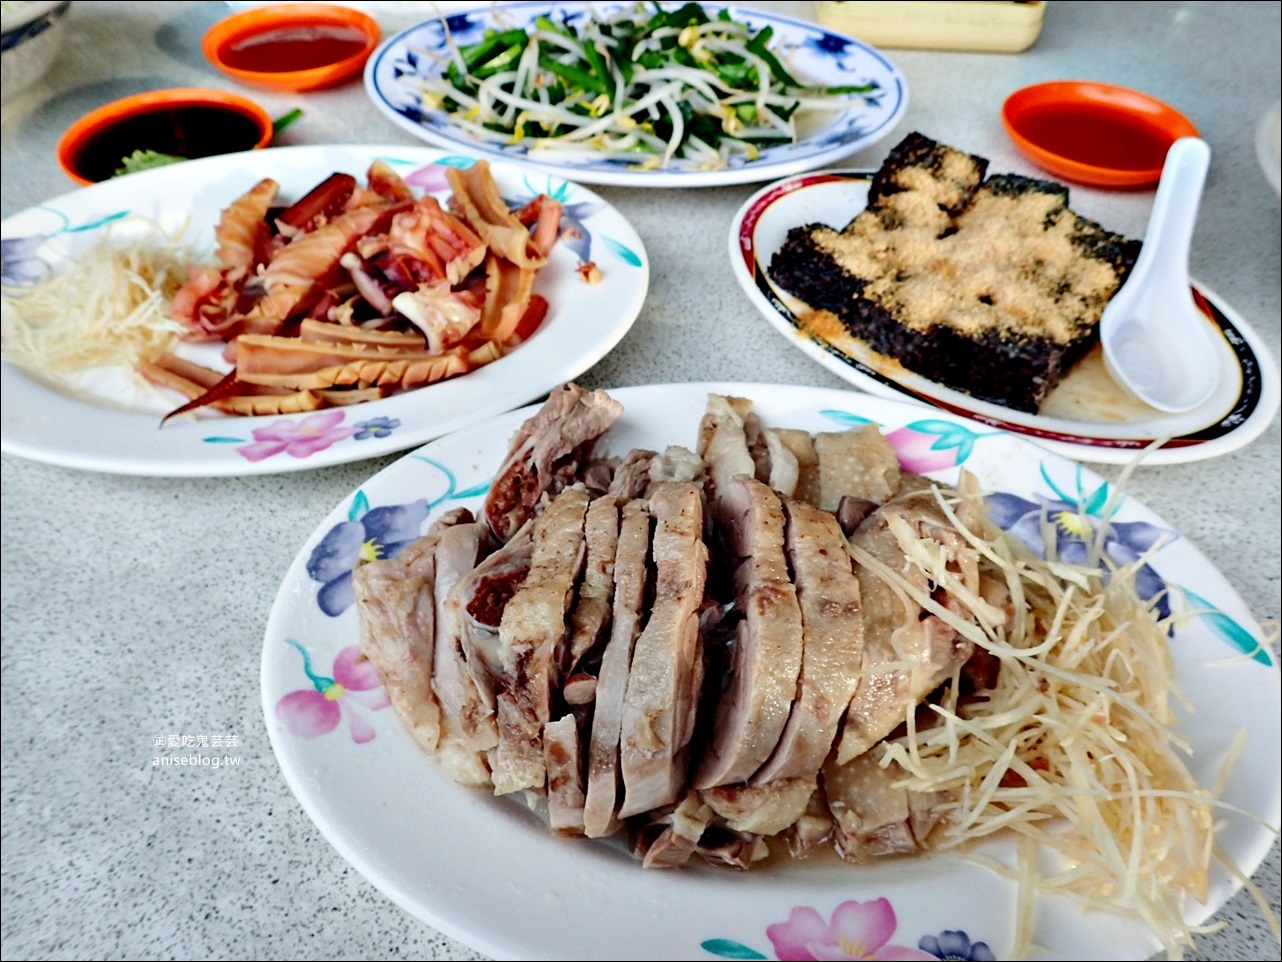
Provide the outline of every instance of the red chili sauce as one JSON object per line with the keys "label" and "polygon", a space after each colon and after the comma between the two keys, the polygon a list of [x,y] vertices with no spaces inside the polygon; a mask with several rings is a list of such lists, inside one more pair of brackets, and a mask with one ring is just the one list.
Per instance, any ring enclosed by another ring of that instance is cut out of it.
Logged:
{"label": "red chili sauce", "polygon": [[1121,118],[1108,107],[1086,103],[1042,106],[1028,112],[1019,125],[1023,134],[1031,141],[1051,152],[1081,163],[1118,170],[1152,170],[1161,168],[1171,143],[1170,135],[1136,117]]}
{"label": "red chili sauce", "polygon": [[231,68],[250,71],[279,73],[311,69],[343,61],[360,53],[366,45],[367,36],[356,27],[335,23],[315,23],[274,28],[260,33],[231,40],[218,50],[221,58]]}

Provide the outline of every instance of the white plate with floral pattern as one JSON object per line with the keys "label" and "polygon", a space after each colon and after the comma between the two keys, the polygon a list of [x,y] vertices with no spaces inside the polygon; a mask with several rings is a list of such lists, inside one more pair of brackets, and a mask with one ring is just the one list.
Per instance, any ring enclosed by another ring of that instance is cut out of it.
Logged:
{"label": "white plate with floral pattern", "polygon": [[663,188],[717,186],[763,181],[822,166],[870,146],[892,131],[908,107],[908,86],[904,75],[881,51],[810,22],[756,9],[704,3],[712,12],[727,8],[735,20],[746,24],[756,33],[768,27],[773,31],[770,47],[800,81],[823,86],[872,85],[870,93],[850,99],[840,109],[798,118],[797,142],[761,148],[754,160],[737,158],[724,168],[708,169],[678,158],[664,168],[646,169],[641,161],[577,155],[571,157],[540,150],[533,139],[500,144],[482,143],[453,123],[444,111],[426,108],[415,84],[422,79],[437,76],[448,62],[451,42],[464,47],[479,42],[490,29],[528,28],[539,16],[572,24],[595,13],[601,17],[638,4],[614,2],[586,4],[520,2],[481,6],[423,22],[388,39],[366,62],[365,87],[376,107],[403,130],[439,146],[524,162],[584,183]]}
{"label": "white plate with floral pattern", "polygon": [[[642,242],[628,220],[588,188],[514,163],[495,161],[490,167],[504,200],[516,204],[544,192],[563,203],[562,235],[534,286],[549,302],[548,314],[536,332],[509,355],[465,375],[378,400],[305,414],[253,417],[227,416],[208,410],[160,424],[161,417],[186,399],[148,386],[129,371],[95,371],[73,395],[3,363],[0,441],[4,452],[68,467],[131,475],[212,476],[285,472],[370,458],[415,446],[429,439],[528,402],[586,371],[616,345],[634,323],[649,288],[649,262]],[[415,190],[447,197],[446,167],[470,166],[477,158],[424,147],[350,145],[283,147],[191,161],[133,174],[62,195],[2,222],[4,286],[22,287],[65,265],[111,232],[112,242],[127,242],[153,220],[170,235],[179,230],[197,254],[211,255],[219,212],[263,176],[280,182],[282,199],[295,200],[333,172],[348,172],[362,182],[372,160],[386,160]],[[584,261],[594,261],[602,274],[599,284],[587,284],[576,268]],[[208,363],[217,364],[217,351],[206,349]]]}
{"label": "white plate with floral pattern", "polygon": [[1066,456],[1101,463],[1130,463],[1142,453],[1148,465],[1186,462],[1214,457],[1243,447],[1264,432],[1278,412],[1282,390],[1277,364],[1264,341],[1230,306],[1203,285],[1193,282],[1191,294],[1211,330],[1216,350],[1210,361],[1220,369],[1219,385],[1210,399],[1196,409],[1167,415],[1133,398],[1109,376],[1097,345],[1048,396],[1038,414],[1025,413],[982,400],[916,374],[852,336],[835,318],[811,323],[806,306],[777,287],[768,275],[771,258],[783,245],[791,228],[818,222],[840,229],[865,208],[873,171],[826,170],[790,177],[761,189],[744,203],[732,221],[729,237],[731,269],[742,289],[767,321],[796,348],[854,386],[884,397],[916,400],[985,425],[1028,436]]}
{"label": "white plate with floral pattern", "polygon": [[[433,441],[379,472],[330,512],[302,548],[283,580],[266,628],[261,673],[263,710],[273,749],[294,795],[335,848],[389,898],[431,926],[498,959],[989,959],[1010,957],[1016,911],[1014,884],[973,863],[940,856],[856,867],[831,859],[769,864],[745,873],[714,869],[646,870],[616,843],[557,837],[519,803],[458,785],[442,774],[398,723],[371,665],[360,657],[349,575],[361,557],[393,554],[423,531],[434,515],[456,507],[478,508],[514,430],[535,408],[526,408]],[[1030,530],[1029,519],[1062,509],[1095,525],[1114,491],[1097,475],[1021,438],[915,405],[837,390],[750,384],[677,384],[612,390],[625,412],[597,449],[620,454],[635,446],[693,445],[708,391],[749,397],[767,424],[819,431],[877,422],[908,469],[951,481],[964,466],[991,492],[991,514],[1004,528]],[[1179,684],[1196,712],[1196,723],[1182,726],[1195,747],[1191,767],[1202,785],[1214,784],[1226,751],[1241,728],[1250,734],[1223,792],[1226,808],[1219,843],[1244,871],[1252,872],[1268,852],[1272,835],[1250,816],[1278,825],[1282,698],[1277,667],[1241,598],[1196,548],[1177,535],[1153,554],[1138,583],[1149,598],[1164,592],[1177,611],[1197,611],[1171,640]],[[1158,948],[1156,937],[1137,920],[1084,910],[1063,895],[1038,899],[1031,938],[1047,958],[1146,959]],[[1174,531],[1140,503],[1124,498],[1108,537],[1111,556],[1131,560]],[[1216,869],[1208,904],[1189,906],[1190,919],[1208,918],[1237,887],[1226,872]],[[1082,524],[1058,526],[1061,557],[1082,549]],[[1007,859],[1013,847],[1002,841],[986,851]]]}

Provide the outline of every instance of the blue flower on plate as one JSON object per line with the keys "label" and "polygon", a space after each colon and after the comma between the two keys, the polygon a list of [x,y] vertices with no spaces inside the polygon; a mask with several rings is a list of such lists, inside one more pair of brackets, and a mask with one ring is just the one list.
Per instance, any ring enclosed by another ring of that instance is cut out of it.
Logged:
{"label": "blue flower on plate", "polygon": [[336,524],[313,549],[305,568],[310,578],[321,583],[317,598],[318,607],[329,616],[337,617],[355,602],[351,580],[352,571],[359,563],[397,556],[406,545],[419,537],[430,510],[429,502],[425,499],[406,504],[385,506],[371,509],[363,492],[358,492],[349,511],[349,519]]}
{"label": "blue flower on plate", "polygon": [[559,241],[567,246],[574,253],[581,263],[591,262],[592,235],[583,222],[603,209],[602,205],[589,202],[570,202],[572,185],[562,180],[555,187],[553,178],[548,177],[546,187],[541,191],[526,178],[525,187],[529,194],[525,197],[506,201],[511,209],[517,210],[529,203],[542,193],[561,204],[562,210],[560,225]]}
{"label": "blue flower on plate", "polygon": [[[1106,502],[1097,498],[1085,503],[1035,496],[1036,500],[1029,500],[1007,492],[997,492],[986,497],[988,513],[994,523],[1017,538],[1036,555],[1055,558],[1073,564],[1087,564],[1102,534],[1102,553],[1117,566],[1131,565],[1159,544],[1173,540],[1179,536],[1174,532],[1145,522],[1121,522],[1100,517],[1097,512]],[[1148,562],[1138,566],[1134,585],[1140,597],[1152,603],[1159,617],[1165,619],[1171,611],[1167,584]],[[1048,544],[1043,531],[1052,532],[1055,544]],[[1101,557],[1100,566],[1105,567],[1105,560]]]}
{"label": "blue flower on plate", "polygon": [[466,13],[457,13],[451,15],[446,18],[446,24],[450,34],[459,34],[469,32],[478,28],[479,24],[473,23],[473,15]]}
{"label": "blue flower on plate", "polygon": [[399,419],[381,416],[358,422],[354,426],[358,429],[353,439],[357,441],[372,438],[380,438],[389,436],[397,428],[402,424]]}
{"label": "blue flower on plate", "polygon": [[41,235],[27,237],[9,238],[0,240],[0,282],[6,287],[29,287],[34,285],[45,277],[50,268],[37,254],[45,239]]}
{"label": "blue flower on plate", "polygon": [[982,941],[972,942],[967,933],[959,930],[945,930],[937,936],[929,935],[922,937],[919,941],[919,948],[941,960],[948,960],[958,962],[995,962],[995,956],[987,944]]}
{"label": "blue flower on plate", "polygon": [[827,57],[838,58],[844,55],[852,42],[847,38],[834,34],[823,32],[816,38],[808,38],[805,44],[817,52]]}

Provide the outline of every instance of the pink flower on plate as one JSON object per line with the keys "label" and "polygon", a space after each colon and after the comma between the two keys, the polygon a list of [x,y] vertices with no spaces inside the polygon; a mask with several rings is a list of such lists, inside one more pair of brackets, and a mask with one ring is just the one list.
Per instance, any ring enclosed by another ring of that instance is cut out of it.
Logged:
{"label": "pink flower on plate", "polygon": [[972,454],[977,440],[984,435],[952,422],[941,419],[922,419],[885,434],[886,439],[895,451],[900,464],[907,470],[919,473],[948,469],[963,464]]}
{"label": "pink flower on plate", "polygon": [[417,187],[429,193],[444,191],[449,189],[450,185],[445,173],[450,164],[429,164],[413,171],[404,177],[405,183],[411,186]]}
{"label": "pink flower on plate", "polygon": [[375,730],[362,715],[357,706],[370,710],[381,710],[390,704],[374,666],[360,654],[359,646],[353,645],[342,649],[335,658],[332,669],[333,677],[319,675],[312,669],[309,652],[302,645],[292,639],[285,639],[303,656],[303,669],[313,687],[292,691],[277,701],[275,710],[277,717],[291,734],[305,738],[315,738],[333,731],[346,715],[353,741],[362,745],[377,736]]}
{"label": "pink flower on plate", "polygon": [[298,420],[282,418],[264,427],[253,429],[254,442],[236,450],[249,461],[256,462],[283,452],[295,458],[306,458],[356,434],[359,429],[355,427],[341,426],[346,414],[341,410],[328,410],[314,413]]}
{"label": "pink flower on plate", "polygon": [[787,922],[770,925],[766,930],[780,962],[834,962],[838,960],[920,960],[924,962],[938,962],[936,957],[913,947],[887,944],[897,928],[897,918],[889,901],[883,897],[865,902],[847,900],[836,907],[830,922],[825,922],[818,912],[807,906],[795,906]]}

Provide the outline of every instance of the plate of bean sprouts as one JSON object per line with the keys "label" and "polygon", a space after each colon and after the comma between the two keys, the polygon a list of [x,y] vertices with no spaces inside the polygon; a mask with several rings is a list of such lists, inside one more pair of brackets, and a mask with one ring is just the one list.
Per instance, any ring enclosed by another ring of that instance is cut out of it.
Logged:
{"label": "plate of bean sprouts", "polygon": [[365,86],[376,107],[397,125],[432,144],[525,163],[580,182],[623,186],[694,187],[759,182],[813,169],[863,150],[891,132],[907,108],[909,88],[901,72],[879,50],[806,21],[761,11],[699,3],[646,3],[554,4],[534,1],[495,5],[431,19],[389,38],[366,63]]}

